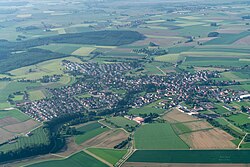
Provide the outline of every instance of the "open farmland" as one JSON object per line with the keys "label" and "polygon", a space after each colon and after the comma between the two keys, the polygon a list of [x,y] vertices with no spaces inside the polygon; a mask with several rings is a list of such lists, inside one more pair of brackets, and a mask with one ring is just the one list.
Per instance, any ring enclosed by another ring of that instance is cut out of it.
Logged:
{"label": "open farmland", "polygon": [[88,140],[81,144],[81,146],[88,147],[108,148],[112,149],[113,148],[117,145],[121,143],[122,141],[126,140],[129,136],[129,134],[123,130],[119,129],[113,129],[104,132]]}
{"label": "open farmland", "polygon": [[4,152],[17,150],[23,147],[37,145],[44,144],[48,144],[49,140],[48,135],[48,131],[44,129],[42,128],[44,127],[40,127],[32,131],[32,136],[22,136],[15,140],[15,142],[11,143],[3,144],[5,145],[0,146],[0,151],[2,151]]}
{"label": "open farmland", "polygon": [[102,128],[101,124],[97,123],[98,122],[94,122],[89,124],[84,125],[81,127],[77,128],[77,131],[81,132],[80,133],[80,134],[75,136],[75,141],[77,144],[81,144],[86,141],[104,132],[108,130],[107,128]]}
{"label": "open farmland", "polygon": [[230,135],[223,131],[215,128],[216,129],[205,130],[188,133],[187,133],[180,135],[181,139],[187,143],[191,148],[196,149],[225,149],[236,148],[236,145],[235,145],[230,141],[235,139]]}
{"label": "open farmland", "polygon": [[[16,109],[10,109],[6,110],[0,110],[0,130],[2,135],[1,135],[0,139],[0,143],[2,143],[18,135],[29,132],[31,129],[35,128],[38,124],[38,123],[29,117],[24,114],[20,111]],[[1,147],[0,150],[1,152]]]}
{"label": "open farmland", "polygon": [[137,150],[128,160],[128,162],[140,162],[161,163],[209,163],[209,164],[213,163],[217,164],[230,163],[237,164],[246,163],[250,163],[250,159],[248,158],[249,152],[249,150],[244,151],[244,150],[239,151],[233,150]]}
{"label": "open farmland", "polygon": [[178,136],[173,130],[170,125],[171,124],[163,123],[156,123],[154,124],[150,124],[144,125],[137,129],[135,133],[135,147],[138,149],[155,149],[153,150],[160,149],[185,149],[189,148]]}
{"label": "open farmland", "polygon": [[134,127],[138,124],[136,122],[123,117],[111,117],[107,119],[107,121],[113,124],[118,127],[125,128],[126,128],[126,124],[127,125]]}
{"label": "open farmland", "polygon": [[130,114],[137,115],[144,114],[148,114],[152,113],[161,114],[165,112],[165,110],[161,108],[159,108],[157,102],[160,102],[158,101],[155,102],[150,104],[146,106],[144,106],[140,108],[135,108],[130,110],[129,113]]}
{"label": "open farmland", "polygon": [[86,46],[79,44],[51,44],[47,45],[44,45],[36,47],[39,48],[52,51],[55,52],[69,55],[86,56],[88,56],[90,52],[94,51],[95,49],[95,47],[91,46]]}
{"label": "open farmland", "polygon": [[171,110],[166,114],[165,114],[163,118],[169,122],[171,123],[186,122],[193,121],[197,121],[197,119],[189,115],[183,113],[179,110],[177,109],[173,109]]}
{"label": "open farmland", "polygon": [[62,60],[66,60],[74,62],[81,62],[78,58],[72,57],[66,57],[68,58],[57,59],[46,61],[39,63],[38,64],[25,67],[19,68],[15,70],[10,71],[10,72],[13,76],[13,78],[17,78],[30,79],[32,80],[41,78],[46,75],[53,75],[57,74],[58,75],[63,74],[63,69],[61,65]]}
{"label": "open farmland", "polygon": [[213,128],[213,126],[206,122],[201,120],[202,121],[195,121],[180,123],[182,122],[178,123],[175,123],[171,124],[171,125],[175,131],[179,134],[188,133],[196,131],[199,131],[211,129]]}
{"label": "open farmland", "polygon": [[248,115],[247,114],[239,113],[239,114],[228,116],[230,117],[226,117],[229,121],[233,122],[235,125],[240,126],[245,124],[250,123],[250,120]]}
{"label": "open farmland", "polygon": [[170,122],[172,127],[182,140],[189,145],[190,148],[197,149],[218,149],[229,148],[233,148],[237,147],[230,141],[234,140],[234,137],[219,129],[215,128],[207,122],[203,120],[195,118],[186,114],[182,112],[177,109],[173,109],[175,110],[170,110],[163,118]]}
{"label": "open farmland", "polygon": [[45,98],[45,97],[44,93],[40,90],[33,90],[35,91],[30,91],[29,94],[29,99],[33,101],[35,100],[39,100]]}
{"label": "open farmland", "polygon": [[6,102],[6,99],[7,101],[9,95],[18,91],[23,91],[34,88],[35,87],[40,86],[40,84],[38,83],[31,83],[19,82],[11,81],[9,82],[5,82],[7,83],[4,87],[0,88],[0,102]]}
{"label": "open farmland", "polygon": [[90,152],[101,158],[114,165],[127,153],[127,150],[118,150],[110,149],[94,148],[88,148],[90,149],[86,149]]}
{"label": "open farmland", "polygon": [[219,34],[221,35],[217,38],[212,40],[205,43],[207,45],[218,45],[227,44],[231,44],[241,39],[242,38],[246,37],[246,36],[250,35],[250,32],[248,31],[243,32],[238,34]]}
{"label": "open farmland", "polygon": [[67,158],[60,160],[54,160],[37,163],[32,165],[28,165],[27,167],[53,167],[57,166],[64,167],[72,166],[77,167],[107,167],[107,165],[99,161],[93,157],[84,152],[79,152]]}

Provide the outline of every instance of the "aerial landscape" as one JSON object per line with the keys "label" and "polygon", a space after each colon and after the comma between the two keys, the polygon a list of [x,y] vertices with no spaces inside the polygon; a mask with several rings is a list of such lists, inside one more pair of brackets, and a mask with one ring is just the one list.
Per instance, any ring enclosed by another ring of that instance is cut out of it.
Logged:
{"label": "aerial landscape", "polygon": [[249,0],[136,0],[13,0],[1,1],[0,2],[0,167],[152,167],[208,167],[213,166],[250,167],[250,4]]}

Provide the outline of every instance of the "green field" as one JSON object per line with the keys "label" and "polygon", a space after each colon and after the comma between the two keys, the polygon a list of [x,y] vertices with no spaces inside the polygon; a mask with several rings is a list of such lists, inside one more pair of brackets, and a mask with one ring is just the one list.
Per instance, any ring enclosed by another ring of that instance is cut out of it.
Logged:
{"label": "green field", "polygon": [[[61,64],[62,60],[67,60],[69,61],[81,63],[81,62],[78,58],[70,56],[70,57],[60,59],[56,59],[42,62],[35,65],[28,66],[20,68],[10,71],[10,72],[13,76],[13,78],[17,79],[21,78],[35,80],[35,79],[39,79],[46,75],[59,75],[64,74],[63,71],[62,65]],[[30,68],[32,72],[28,72],[30,71]],[[64,78],[65,74],[62,78]]]}
{"label": "green field", "polygon": [[11,117],[15,118],[20,121],[22,122],[26,121],[30,119],[30,117],[28,117],[28,116],[24,114],[20,111],[17,109],[13,109],[11,110],[0,110],[0,120],[5,118],[7,117]]}
{"label": "green field", "polygon": [[228,122],[223,118],[218,118],[214,120],[217,122],[221,125],[225,126],[229,124],[229,122]]}
{"label": "green field", "polygon": [[240,113],[241,114],[232,115],[228,117],[226,117],[228,120],[234,122],[235,124],[240,126],[245,124],[250,123],[250,120],[249,115]]}
{"label": "green field", "polygon": [[223,107],[223,104],[215,104],[216,109],[213,109],[213,111],[219,114],[229,113],[230,111]]}
{"label": "green field", "polygon": [[36,87],[40,85],[39,83],[33,83],[21,82],[17,82],[13,81],[11,82],[7,82],[7,85],[3,86],[5,87],[0,88],[0,102],[6,102],[6,99],[7,101],[9,95],[18,91],[23,91],[33,88],[31,87]]}
{"label": "green field", "polygon": [[79,130],[80,134],[75,136],[75,141],[77,144],[81,144],[90,139],[108,130],[107,128],[102,128],[101,124],[97,123],[98,122],[95,122],[88,124],[78,128],[77,129],[78,132]]}
{"label": "green field", "polygon": [[107,119],[107,120],[111,122],[117,126],[119,127],[126,128],[126,124],[127,125],[134,127],[138,124],[136,122],[120,116],[117,117],[111,117]]}
{"label": "green field", "polygon": [[0,151],[6,152],[11,151],[13,151],[26,146],[30,146],[42,144],[47,144],[49,143],[48,132],[47,130],[43,129],[43,127],[40,127],[32,131],[32,135],[28,137],[24,136],[17,139],[17,141],[11,144],[7,144],[0,146]]}
{"label": "green field", "polygon": [[32,165],[28,165],[27,167],[70,167],[68,166],[77,167],[107,167],[107,165],[101,162],[89,155],[83,152],[80,152],[73,155],[68,158],[61,160],[54,160],[37,163]]}
{"label": "green field", "polygon": [[137,115],[142,114],[147,114],[154,113],[161,114],[165,112],[165,110],[163,109],[153,107],[145,106],[146,107],[137,108],[129,110],[129,114]]}
{"label": "green field", "polygon": [[172,126],[172,127],[177,134],[180,134],[192,132],[193,131],[184,124],[182,123],[175,123],[170,125]]}
{"label": "green field", "polygon": [[164,123],[156,123],[154,124],[150,124],[144,125],[137,129],[135,133],[135,147],[138,149],[155,149],[153,150],[160,149],[187,149],[189,148],[186,143],[183,142],[173,130],[170,124]]}
{"label": "green field", "polygon": [[55,52],[66,54],[71,55],[75,50],[79,49],[82,45],[76,44],[51,44],[47,45],[44,45],[36,47],[39,48],[52,51]]}
{"label": "green field", "polygon": [[207,45],[216,45],[231,44],[238,40],[247,36],[250,35],[250,32],[248,31],[243,32],[238,34],[220,34],[218,38],[212,40],[205,43]]}
{"label": "green field", "polygon": [[88,148],[90,149],[86,149],[90,152],[101,158],[110,163],[114,165],[127,153],[127,150],[118,150],[110,149],[94,148]]}
{"label": "green field", "polygon": [[180,29],[174,30],[180,34],[178,35],[187,36],[196,36],[194,37],[200,36],[205,37],[207,36],[209,32],[213,31],[217,28],[216,27],[206,26],[196,25],[192,25],[194,26],[187,26],[183,27]]}
{"label": "green field", "polygon": [[70,55],[87,56],[88,56],[88,54],[94,50],[95,50],[95,47],[91,46],[86,46],[79,44],[51,44],[47,45],[43,45],[38,47],[39,48],[48,50],[59,53]]}
{"label": "green field", "polygon": [[239,146],[244,149],[249,149],[250,147],[250,142],[246,143],[244,143]]}
{"label": "green field", "polygon": [[137,150],[128,160],[128,162],[141,162],[162,163],[219,163],[240,163],[238,164],[246,163],[250,163],[250,161],[249,157],[250,151],[248,150],[196,150]]}
{"label": "green field", "polygon": [[244,66],[249,64],[249,62],[245,61],[239,61],[235,59],[236,60],[229,59],[228,61],[227,59],[221,60],[212,60],[215,59],[210,57],[210,60],[204,60],[203,58],[203,61],[186,61],[183,63],[184,65],[195,66],[206,67],[210,66],[225,67],[237,67]]}

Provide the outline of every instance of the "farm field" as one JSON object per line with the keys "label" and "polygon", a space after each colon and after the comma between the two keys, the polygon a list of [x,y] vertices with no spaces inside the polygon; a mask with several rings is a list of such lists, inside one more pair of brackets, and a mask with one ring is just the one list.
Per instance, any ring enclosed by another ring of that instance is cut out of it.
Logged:
{"label": "farm field", "polygon": [[42,162],[26,166],[29,167],[53,167],[57,166],[64,167],[72,166],[77,167],[107,167],[107,165],[99,161],[93,157],[84,152],[80,152],[73,155],[68,158],[60,160],[54,160]]}
{"label": "farm field", "polygon": [[[122,166],[127,167],[153,167],[151,166],[158,167],[169,167],[171,165],[177,167],[185,167],[183,166],[188,167],[211,167],[211,164],[199,163],[187,163],[189,164],[185,163],[186,164],[180,163],[156,163],[148,162],[150,163],[144,162],[127,162]],[[224,164],[219,163],[221,164],[214,164],[216,163],[212,164],[212,166],[219,165],[217,166],[224,167],[230,167],[228,166],[235,167],[249,167],[250,165],[246,164],[230,164],[222,163]]]}
{"label": "farm field", "polygon": [[7,151],[16,150],[26,146],[29,146],[43,144],[48,144],[49,141],[47,131],[42,127],[40,127],[32,131],[32,135],[28,137],[26,136],[22,136],[17,139],[16,142],[11,143],[9,144],[5,144],[1,146],[0,147],[0,151],[7,152]]}
{"label": "farm field", "polygon": [[[11,108],[10,108],[6,110],[0,110],[0,130],[2,135],[0,137],[0,143],[2,143],[14,137],[23,133],[27,133],[30,130],[38,126],[38,122],[35,121],[17,109]],[[0,150],[1,152],[1,148]]]}
{"label": "farm field", "polygon": [[160,149],[187,149],[189,148],[178,136],[173,130],[170,124],[164,123],[153,123],[155,124],[150,124],[144,125],[137,129],[135,133],[135,147],[138,149],[151,149],[155,150]]}
{"label": "farm field", "polygon": [[196,149],[225,149],[236,148],[236,145],[235,145],[230,141],[234,140],[234,137],[219,129],[215,128],[214,129],[210,129],[206,130],[196,131],[180,135],[181,139],[187,143],[191,148]]}
{"label": "farm field", "polygon": [[31,101],[38,100],[42,99],[46,97],[42,91],[40,90],[33,90],[35,91],[30,91],[29,94],[29,98]]}
{"label": "farm field", "polygon": [[228,116],[230,117],[225,117],[230,121],[231,121],[238,126],[244,125],[245,124],[250,123],[250,120],[248,115],[247,114],[239,113],[239,114]]}
{"label": "farm field", "polygon": [[84,125],[81,127],[77,128],[77,131],[81,132],[80,133],[80,134],[75,136],[75,141],[77,144],[81,144],[90,139],[108,130],[107,128],[102,128],[102,125],[96,122],[93,122],[93,123],[85,125]]}
{"label": "farm field", "polygon": [[10,109],[6,110],[0,110],[0,120],[10,117],[11,117],[18,120],[18,121],[23,122],[29,119],[31,119],[26,115],[22,113],[22,112],[17,109]]}
{"label": "farm field", "polygon": [[38,79],[43,77],[41,76],[49,75],[53,75],[57,74],[58,75],[63,74],[61,63],[62,60],[66,60],[74,62],[81,62],[78,58],[72,57],[66,57],[68,58],[56,59],[47,61],[33,65],[25,67],[19,68],[15,70],[10,71],[11,74],[14,75],[13,78],[17,78],[32,79]]}
{"label": "farm field", "polygon": [[129,114],[137,115],[142,114],[148,114],[152,113],[161,114],[165,112],[165,110],[163,109],[152,107],[148,106],[144,106],[144,107],[133,109],[132,108],[129,112]]}
{"label": "farm field", "polygon": [[112,123],[113,124],[118,127],[125,128],[126,128],[126,124],[127,125],[134,127],[138,124],[135,122],[135,121],[127,119],[127,118],[122,117],[118,116],[120,117],[111,117],[107,119],[107,121]]}
{"label": "farm field", "polygon": [[12,81],[11,82],[7,82],[7,83],[4,87],[0,88],[0,103],[2,102],[6,102],[8,98],[9,95],[18,91],[23,91],[34,88],[35,87],[41,86],[40,85],[40,83],[28,83]]}
{"label": "farm field", "polygon": [[237,150],[137,150],[128,160],[128,162],[140,162],[161,163],[210,163],[208,164],[215,163],[221,163],[219,164],[228,163],[239,164],[246,163],[250,163],[250,160],[247,158],[249,154],[249,150],[244,151],[244,150],[239,151]]}
{"label": "farm field", "polygon": [[231,112],[230,111],[223,107],[223,104],[215,104],[215,107],[217,108],[213,109],[214,112],[218,114],[223,114]]}
{"label": "farm field", "polygon": [[250,32],[246,31],[238,34],[222,34],[217,38],[213,40],[209,41],[204,44],[209,45],[216,45],[227,44],[231,44],[241,39],[242,38],[246,37],[246,36],[250,35]]}
{"label": "farm field", "polygon": [[173,109],[172,109],[167,113],[163,116],[164,119],[171,123],[187,122],[191,121],[195,121],[199,120],[189,115],[182,113],[179,109],[175,108]]}
{"label": "farm field", "polygon": [[128,139],[129,135],[128,133],[123,130],[119,129],[110,129],[112,130],[108,130],[88,140],[81,144],[81,146],[86,147],[92,147],[103,148],[107,148],[111,149],[115,147],[115,146],[119,144],[123,141]]}
{"label": "farm field", "polygon": [[127,150],[118,150],[110,149],[94,148],[88,148],[90,149],[86,149],[90,152],[101,158],[114,165],[127,153]]}
{"label": "farm field", "polygon": [[208,130],[213,128],[213,126],[208,123],[204,121],[200,120],[201,121],[195,121],[180,123],[175,123],[171,124],[171,125],[176,132],[180,135],[181,134],[193,132],[197,131]]}
{"label": "farm field", "polygon": [[163,116],[163,118],[169,122],[170,122],[172,127],[182,140],[189,145],[190,148],[195,149],[219,149],[230,148],[234,148],[236,147],[231,141],[235,139],[230,135],[223,131],[219,129],[215,128],[207,122],[203,120],[198,119],[183,113],[177,109],[173,109]]}
{"label": "farm field", "polygon": [[93,46],[86,46],[78,44],[48,44],[50,45],[45,45],[37,47],[39,48],[52,51],[55,52],[69,55],[86,56],[88,56],[90,52],[94,51],[96,48]]}

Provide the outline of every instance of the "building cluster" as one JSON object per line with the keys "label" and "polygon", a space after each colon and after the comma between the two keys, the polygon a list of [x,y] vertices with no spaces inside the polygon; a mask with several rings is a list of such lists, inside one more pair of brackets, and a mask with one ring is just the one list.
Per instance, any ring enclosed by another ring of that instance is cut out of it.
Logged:
{"label": "building cluster", "polygon": [[109,92],[100,92],[99,95],[95,96],[88,97],[84,98],[79,98],[80,102],[85,108],[93,110],[94,109],[109,109],[116,105],[118,101],[122,99],[118,94],[116,94]]}

